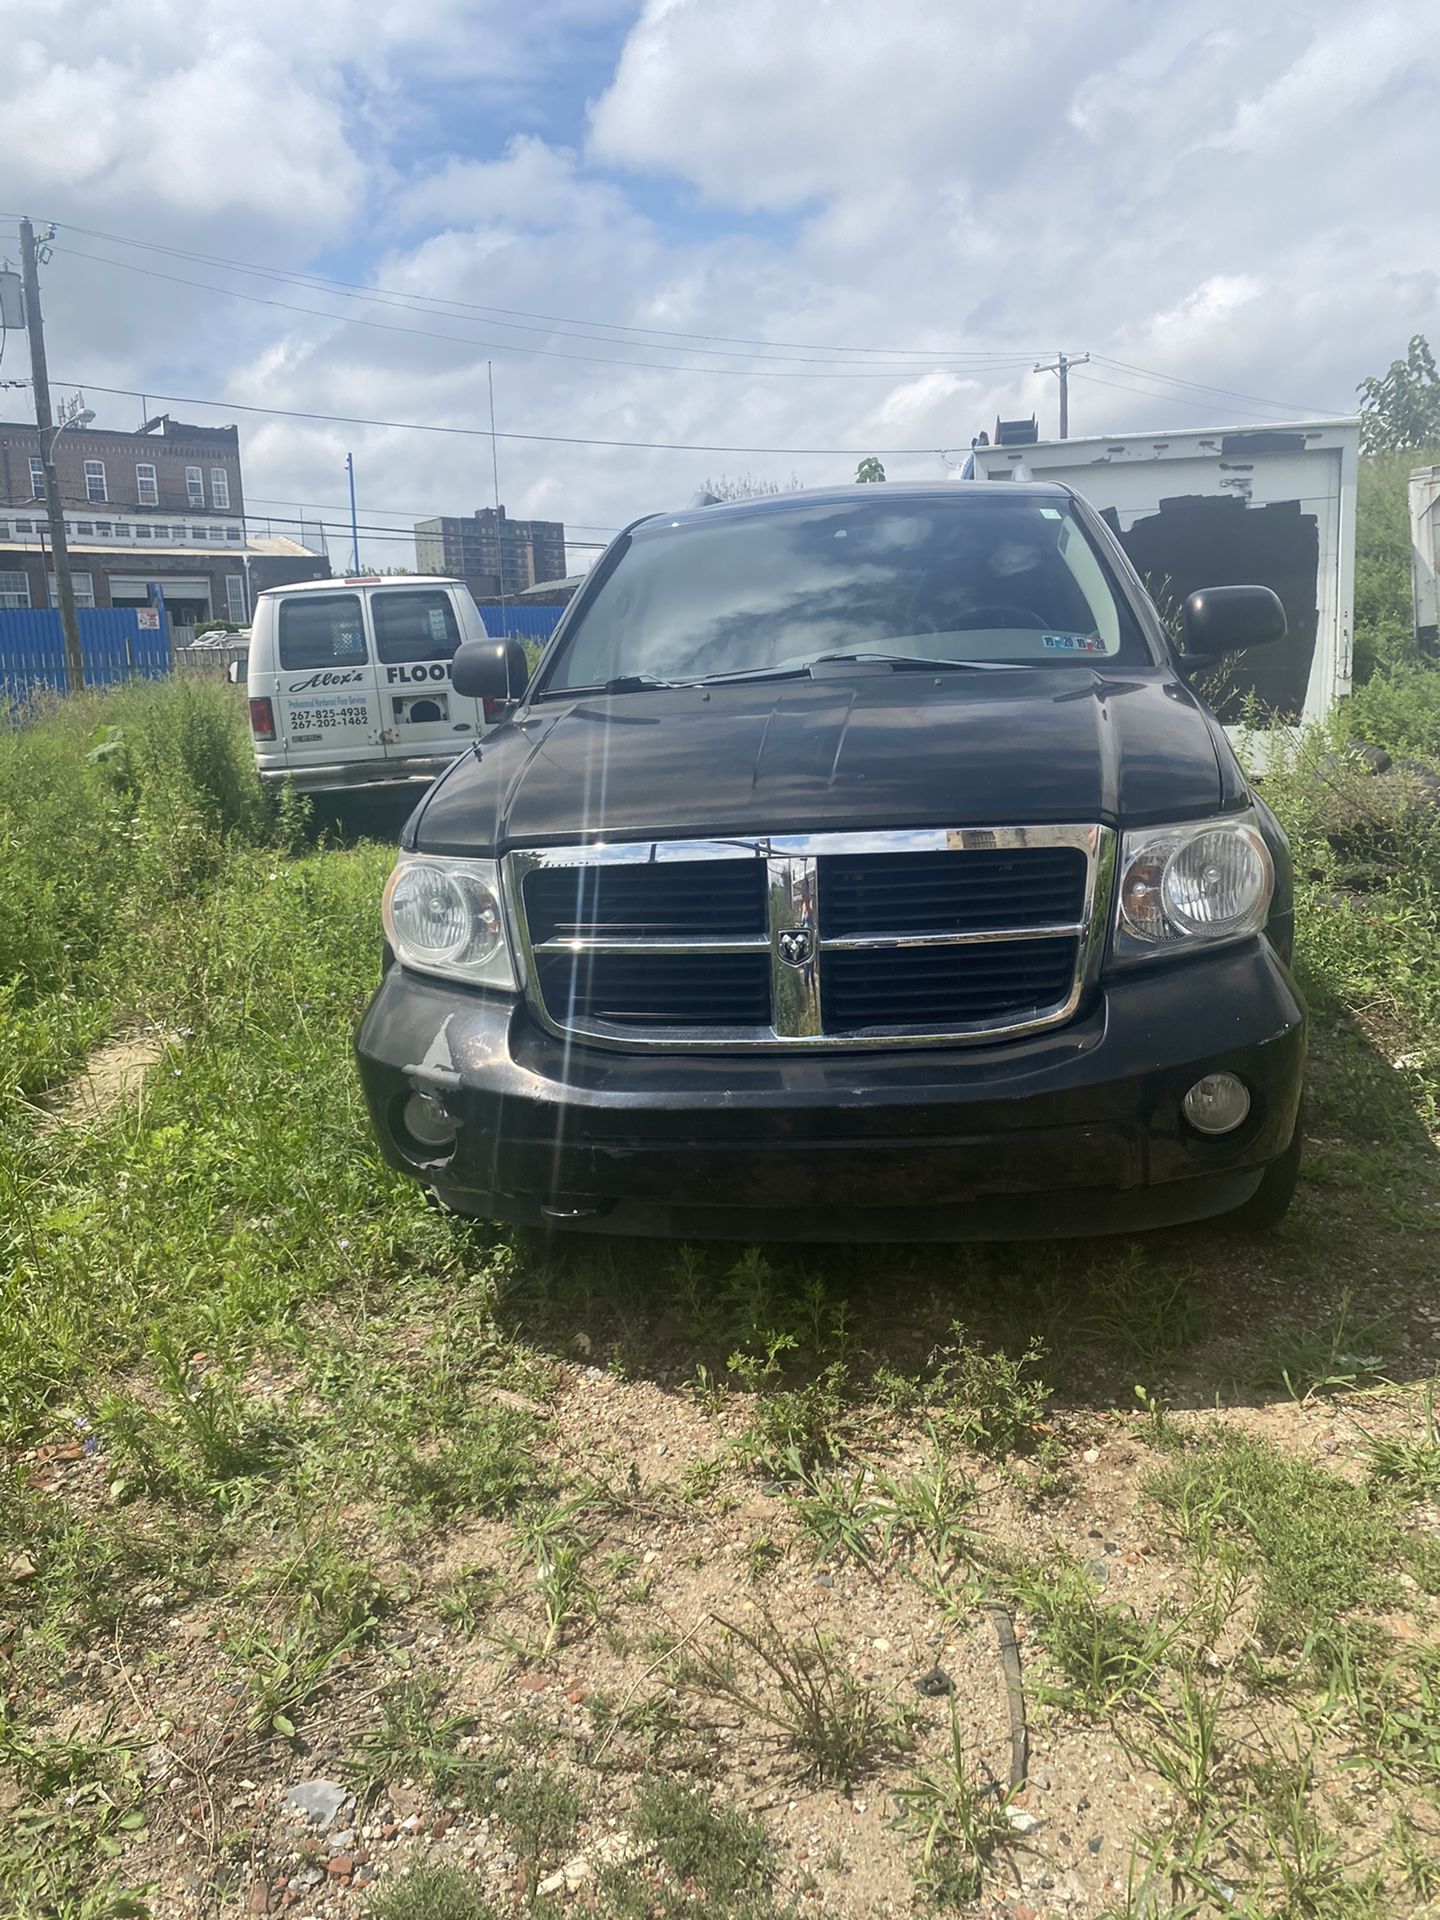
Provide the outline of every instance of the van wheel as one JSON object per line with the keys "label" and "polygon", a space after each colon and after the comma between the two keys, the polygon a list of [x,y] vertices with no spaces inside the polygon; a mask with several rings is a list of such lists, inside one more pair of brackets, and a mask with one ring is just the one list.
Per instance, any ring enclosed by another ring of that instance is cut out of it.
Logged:
{"label": "van wheel", "polygon": [[1304,1112],[1302,1105],[1291,1142],[1282,1155],[1267,1168],[1255,1193],[1239,1208],[1223,1217],[1216,1224],[1226,1231],[1263,1232],[1276,1227],[1288,1213],[1295,1194],[1302,1155]]}

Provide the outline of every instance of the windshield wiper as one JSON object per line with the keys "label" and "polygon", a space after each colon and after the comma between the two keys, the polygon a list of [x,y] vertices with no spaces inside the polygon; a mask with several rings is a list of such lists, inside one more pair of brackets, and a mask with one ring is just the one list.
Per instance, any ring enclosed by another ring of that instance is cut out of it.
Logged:
{"label": "windshield wiper", "polygon": [[825,664],[872,663],[885,663],[900,668],[930,670],[947,670],[953,668],[967,670],[1008,670],[1011,666],[1025,664],[1020,662],[1001,662],[954,658],[934,658],[895,653],[865,651],[850,653],[832,653],[819,656],[807,663],[807,668]]}
{"label": "windshield wiper", "polygon": [[802,663],[733,671],[677,680],[641,674],[620,675],[605,682],[579,687],[547,688],[542,691],[573,697],[588,694],[622,695],[634,692],[696,688],[735,683],[810,677],[815,665],[881,663],[905,670],[1008,670],[1028,663],[945,659],[875,652],[837,653],[824,654]]}
{"label": "windshield wiper", "polygon": [[708,686],[733,682],[808,677],[816,665],[881,663],[905,670],[1005,670],[1025,663],[997,662],[960,659],[935,659],[919,656],[873,652],[837,653],[822,654],[804,663],[705,676],[701,679],[683,684]]}
{"label": "windshield wiper", "polygon": [[[686,683],[640,674],[620,676],[607,681],[599,690],[609,696],[634,692],[676,688]],[[569,689],[568,691],[584,691],[580,689]]]}

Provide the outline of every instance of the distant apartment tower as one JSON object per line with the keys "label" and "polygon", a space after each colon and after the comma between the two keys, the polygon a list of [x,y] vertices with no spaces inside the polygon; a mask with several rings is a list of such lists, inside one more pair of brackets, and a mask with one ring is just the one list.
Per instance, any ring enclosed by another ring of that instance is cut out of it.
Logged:
{"label": "distant apartment tower", "polygon": [[538,582],[561,579],[567,570],[564,523],[509,518],[503,507],[478,509],[472,517],[441,516],[415,524],[416,565],[421,572],[447,574],[464,579],[478,598],[493,597],[497,592],[520,593]]}

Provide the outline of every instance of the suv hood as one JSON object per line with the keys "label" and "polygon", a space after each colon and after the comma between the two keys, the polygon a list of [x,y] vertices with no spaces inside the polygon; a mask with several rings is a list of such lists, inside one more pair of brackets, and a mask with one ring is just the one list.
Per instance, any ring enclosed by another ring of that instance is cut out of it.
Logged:
{"label": "suv hood", "polygon": [[465,755],[439,781],[407,829],[407,844],[438,854],[486,853],[594,838],[629,839],[948,825],[1078,822],[1134,825],[1203,815],[1242,803],[1245,788],[1222,731],[1187,688],[1164,669],[1112,678],[1078,669],[975,672],[884,671],[851,677],[661,690],[540,702]]}

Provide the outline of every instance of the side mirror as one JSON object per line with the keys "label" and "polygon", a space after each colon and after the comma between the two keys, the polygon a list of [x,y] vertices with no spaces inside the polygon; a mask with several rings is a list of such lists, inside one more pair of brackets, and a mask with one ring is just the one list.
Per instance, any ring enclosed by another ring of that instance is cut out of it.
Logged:
{"label": "side mirror", "polygon": [[245,685],[248,677],[248,657],[241,657],[231,662],[227,669],[227,679],[231,685]]}
{"label": "side mirror", "polygon": [[452,667],[452,685],[458,695],[501,703],[515,702],[523,695],[529,676],[524,648],[518,640],[469,640],[456,650]]}
{"label": "side mirror", "polygon": [[1282,602],[1271,589],[1257,585],[1236,585],[1204,589],[1189,595],[1182,612],[1182,654],[1191,659],[1210,659],[1284,639],[1288,625]]}

